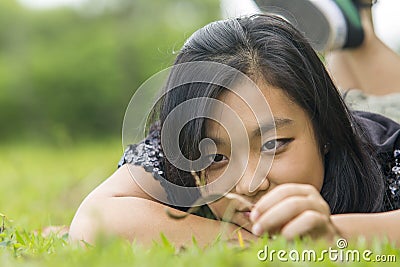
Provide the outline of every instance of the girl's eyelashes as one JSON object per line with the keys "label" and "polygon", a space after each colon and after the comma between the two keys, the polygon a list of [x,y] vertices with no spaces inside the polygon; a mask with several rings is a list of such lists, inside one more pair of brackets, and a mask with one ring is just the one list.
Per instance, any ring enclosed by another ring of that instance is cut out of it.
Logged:
{"label": "girl's eyelashes", "polygon": [[[275,139],[268,141],[264,143],[261,149],[261,152],[270,153],[274,153],[278,152],[282,149],[288,144],[295,139],[291,138],[283,138],[281,139]],[[225,155],[216,153],[217,154],[210,154],[206,156],[207,162],[211,163],[210,167],[212,166],[216,167],[224,165],[229,160]]]}
{"label": "girl's eyelashes", "polygon": [[283,148],[293,140],[293,138],[284,138],[280,139],[275,139],[268,141],[265,143],[263,145],[261,149],[262,152],[271,153],[273,153]]}
{"label": "girl's eyelashes", "polygon": [[211,154],[207,156],[209,162],[211,162],[211,164],[221,164],[227,161],[228,159],[225,155],[221,154]]}

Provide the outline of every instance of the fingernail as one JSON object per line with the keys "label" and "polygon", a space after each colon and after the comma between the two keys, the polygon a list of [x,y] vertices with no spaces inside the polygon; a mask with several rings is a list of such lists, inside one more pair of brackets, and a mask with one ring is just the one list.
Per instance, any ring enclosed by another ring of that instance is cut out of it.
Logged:
{"label": "fingernail", "polygon": [[259,216],[259,212],[257,210],[252,210],[254,211],[251,211],[250,215],[250,219],[253,223]]}
{"label": "fingernail", "polygon": [[262,234],[263,231],[261,226],[259,224],[255,224],[254,226],[253,224],[252,231],[253,234],[258,236]]}

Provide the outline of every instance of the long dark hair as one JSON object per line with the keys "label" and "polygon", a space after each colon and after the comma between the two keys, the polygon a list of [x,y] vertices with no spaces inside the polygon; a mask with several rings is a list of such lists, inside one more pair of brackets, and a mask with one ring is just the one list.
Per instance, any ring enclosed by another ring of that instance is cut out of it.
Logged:
{"label": "long dark hair", "polygon": [[[330,206],[332,213],[365,212],[376,212],[382,210],[384,190],[383,180],[376,160],[361,127],[348,109],[320,59],[302,35],[294,27],[284,20],[276,16],[264,14],[218,21],[207,25],[194,33],[186,42],[178,54],[174,64],[201,61],[212,61],[230,66],[253,78],[258,74],[271,85],[282,89],[290,99],[302,107],[311,119],[316,138],[322,155],[324,155],[324,147],[328,144],[329,150],[324,159],[325,175],[321,194]],[[167,116],[176,106],[189,99],[200,97],[217,98],[224,88],[199,83],[183,85],[184,89],[169,91],[161,103],[159,112],[161,127]],[[187,157],[193,159],[199,156],[198,145],[204,137],[205,119],[200,118],[187,123],[180,133],[180,144],[182,153]],[[177,169],[167,160],[166,165],[166,178],[173,183],[184,186],[195,186],[194,180],[190,173]]]}

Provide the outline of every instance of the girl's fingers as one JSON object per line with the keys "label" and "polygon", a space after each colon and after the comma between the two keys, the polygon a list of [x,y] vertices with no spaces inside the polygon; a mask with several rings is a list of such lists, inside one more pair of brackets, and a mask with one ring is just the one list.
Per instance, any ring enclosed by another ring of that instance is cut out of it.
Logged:
{"label": "girl's fingers", "polygon": [[329,217],[329,207],[326,211],[325,202],[319,200],[314,197],[306,196],[293,196],[285,199],[279,203],[272,207],[261,215],[254,223],[252,230],[254,235],[259,235],[265,232],[272,234],[278,231],[283,228],[283,227],[302,213],[308,210],[314,211]]}
{"label": "girl's fingers", "polygon": [[278,186],[262,197],[255,205],[250,215],[250,221],[255,222],[258,217],[274,206],[281,202],[285,199],[289,197],[296,196],[310,196],[315,195],[321,198],[320,194],[316,189],[316,188],[311,185],[305,184],[293,184],[287,183],[289,184],[283,184]]}
{"label": "girl's fingers", "polygon": [[298,236],[310,235],[310,236],[315,238],[317,237],[326,236],[329,238],[333,238],[337,233],[334,227],[331,223],[329,217],[316,211],[311,210],[307,210],[302,213],[282,228],[281,233],[285,238],[291,240]]}

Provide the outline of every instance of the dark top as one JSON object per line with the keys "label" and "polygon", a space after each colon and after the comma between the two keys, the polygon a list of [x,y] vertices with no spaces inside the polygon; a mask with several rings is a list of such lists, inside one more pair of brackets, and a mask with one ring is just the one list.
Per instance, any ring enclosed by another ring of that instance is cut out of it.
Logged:
{"label": "dark top", "polygon": [[[381,164],[386,189],[384,203],[384,211],[400,209],[400,125],[397,123],[381,115],[372,113],[358,111],[354,111],[353,114],[355,118],[363,127],[367,132],[374,147],[378,154],[378,159]],[[148,172],[152,173],[153,177],[165,188],[165,181],[162,177],[164,174],[164,156],[162,152],[160,138],[160,127],[157,125],[153,125],[147,137],[142,141],[136,144],[129,145],[126,149],[117,167],[119,167],[126,163],[142,166]],[[210,211],[205,204],[197,214],[203,216],[210,217]],[[170,192],[166,190],[169,199],[173,199]]]}

